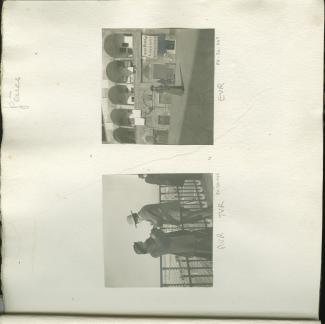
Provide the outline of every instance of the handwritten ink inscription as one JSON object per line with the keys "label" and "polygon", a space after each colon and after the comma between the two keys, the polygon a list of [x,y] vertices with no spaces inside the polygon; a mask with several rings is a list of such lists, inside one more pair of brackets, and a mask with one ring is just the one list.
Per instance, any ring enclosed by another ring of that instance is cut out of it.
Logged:
{"label": "handwritten ink inscription", "polygon": [[216,60],[215,64],[218,65],[222,64],[221,63],[221,53],[220,46],[221,40],[220,42],[220,37],[216,37],[215,43],[216,47]]}
{"label": "handwritten ink inscription", "polygon": [[[221,42],[220,37],[216,37],[215,42],[216,49],[215,56],[215,62],[216,66],[220,66],[222,62],[221,61]],[[217,97],[218,101],[224,101],[226,100],[225,93],[225,83],[217,83]]]}
{"label": "handwritten ink inscription", "polygon": [[218,196],[218,201],[216,204],[216,209],[217,217],[220,218],[225,217],[225,204],[223,200],[221,198],[221,189],[220,176],[219,174],[215,174],[214,181],[214,191],[216,196]]}
{"label": "handwritten ink inscription", "polygon": [[215,178],[214,176],[215,182],[215,193],[216,195],[220,195],[221,191],[220,190],[220,176],[219,174],[215,174]]}
{"label": "handwritten ink inscription", "polygon": [[225,96],[225,92],[224,88],[225,84],[223,83],[218,83],[217,85],[218,101],[223,101],[227,98]]}
{"label": "handwritten ink inscription", "polygon": [[27,109],[30,107],[26,105],[23,105],[21,102],[21,78],[19,77],[15,77],[14,80],[13,84],[9,93],[7,97],[8,99],[7,103],[4,107],[4,108],[21,109]]}
{"label": "handwritten ink inscription", "polygon": [[219,249],[224,249],[226,248],[225,241],[225,235],[222,231],[221,233],[219,233],[215,236],[217,237],[216,241],[217,247]]}
{"label": "handwritten ink inscription", "polygon": [[[214,191],[217,198],[215,204],[215,211],[216,217],[220,220],[218,229],[220,230],[220,226],[222,226],[223,221],[226,217],[226,213],[225,202],[222,198],[221,182],[220,177],[220,173],[219,175],[218,173],[214,175],[214,187],[215,191]],[[221,250],[226,249],[226,245],[225,232],[219,232],[217,233],[216,234],[216,239],[215,241],[217,249]]]}
{"label": "handwritten ink inscription", "polygon": [[217,214],[218,218],[222,218],[226,216],[225,211],[225,206],[224,201],[220,201],[222,202],[218,202],[217,205]]}

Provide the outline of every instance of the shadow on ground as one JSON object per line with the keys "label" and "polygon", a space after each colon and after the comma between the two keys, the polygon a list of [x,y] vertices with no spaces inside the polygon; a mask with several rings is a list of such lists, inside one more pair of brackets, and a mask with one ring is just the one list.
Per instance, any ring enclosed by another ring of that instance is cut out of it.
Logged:
{"label": "shadow on ground", "polygon": [[213,143],[214,100],[214,30],[201,30],[199,34],[190,83],[189,84],[188,95],[179,144],[188,145],[212,145]]}

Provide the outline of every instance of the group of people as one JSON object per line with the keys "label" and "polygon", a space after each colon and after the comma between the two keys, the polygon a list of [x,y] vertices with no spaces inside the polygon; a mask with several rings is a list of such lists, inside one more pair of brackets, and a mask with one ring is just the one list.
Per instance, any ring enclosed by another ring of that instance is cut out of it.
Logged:
{"label": "group of people", "polygon": [[195,257],[202,258],[206,260],[212,260],[212,228],[206,228],[192,231],[184,230],[174,231],[166,233],[158,229],[153,228],[150,234],[150,237],[144,241],[135,242],[133,246],[135,253],[140,254],[150,254],[152,257],[157,258],[166,254],[171,254],[186,257]]}
{"label": "group of people", "polygon": [[[153,227],[149,237],[143,242],[134,242],[133,247],[136,254],[148,254],[156,258],[166,254],[172,254],[187,257],[196,257],[203,258],[207,260],[212,260],[212,228],[205,228],[193,230],[185,230],[183,229],[170,232],[165,232],[161,229],[169,225],[181,226],[183,224],[194,224],[206,219],[212,220],[212,207],[196,210],[192,210],[182,207],[179,200],[174,201],[145,205],[137,212],[132,212],[127,217],[127,222],[136,227],[140,223],[146,221],[150,223]],[[170,185],[183,185],[185,180],[189,178],[188,175],[176,175],[174,174],[170,177],[162,175],[138,175],[146,180],[146,182],[151,183],[158,182]],[[198,179],[201,175],[192,174],[192,177]]]}

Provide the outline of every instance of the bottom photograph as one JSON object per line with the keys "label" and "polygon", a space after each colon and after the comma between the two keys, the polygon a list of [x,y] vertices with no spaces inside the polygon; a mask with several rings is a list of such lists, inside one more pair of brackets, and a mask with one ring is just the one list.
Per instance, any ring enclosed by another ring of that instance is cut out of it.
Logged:
{"label": "bottom photograph", "polygon": [[183,174],[163,174],[109,175],[103,175],[102,179],[103,193],[103,230],[105,287],[213,287],[213,174],[199,174],[195,173]]}

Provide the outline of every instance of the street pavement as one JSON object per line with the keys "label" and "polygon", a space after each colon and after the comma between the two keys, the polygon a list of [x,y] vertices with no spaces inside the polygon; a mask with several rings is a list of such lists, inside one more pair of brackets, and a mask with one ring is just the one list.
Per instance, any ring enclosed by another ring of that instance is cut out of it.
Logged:
{"label": "street pavement", "polygon": [[176,83],[180,85],[182,76],[184,87],[184,91],[183,95],[173,95],[171,107],[171,121],[168,144],[199,145],[213,145],[213,139],[214,94],[214,30],[203,30],[181,29],[176,31]]}

